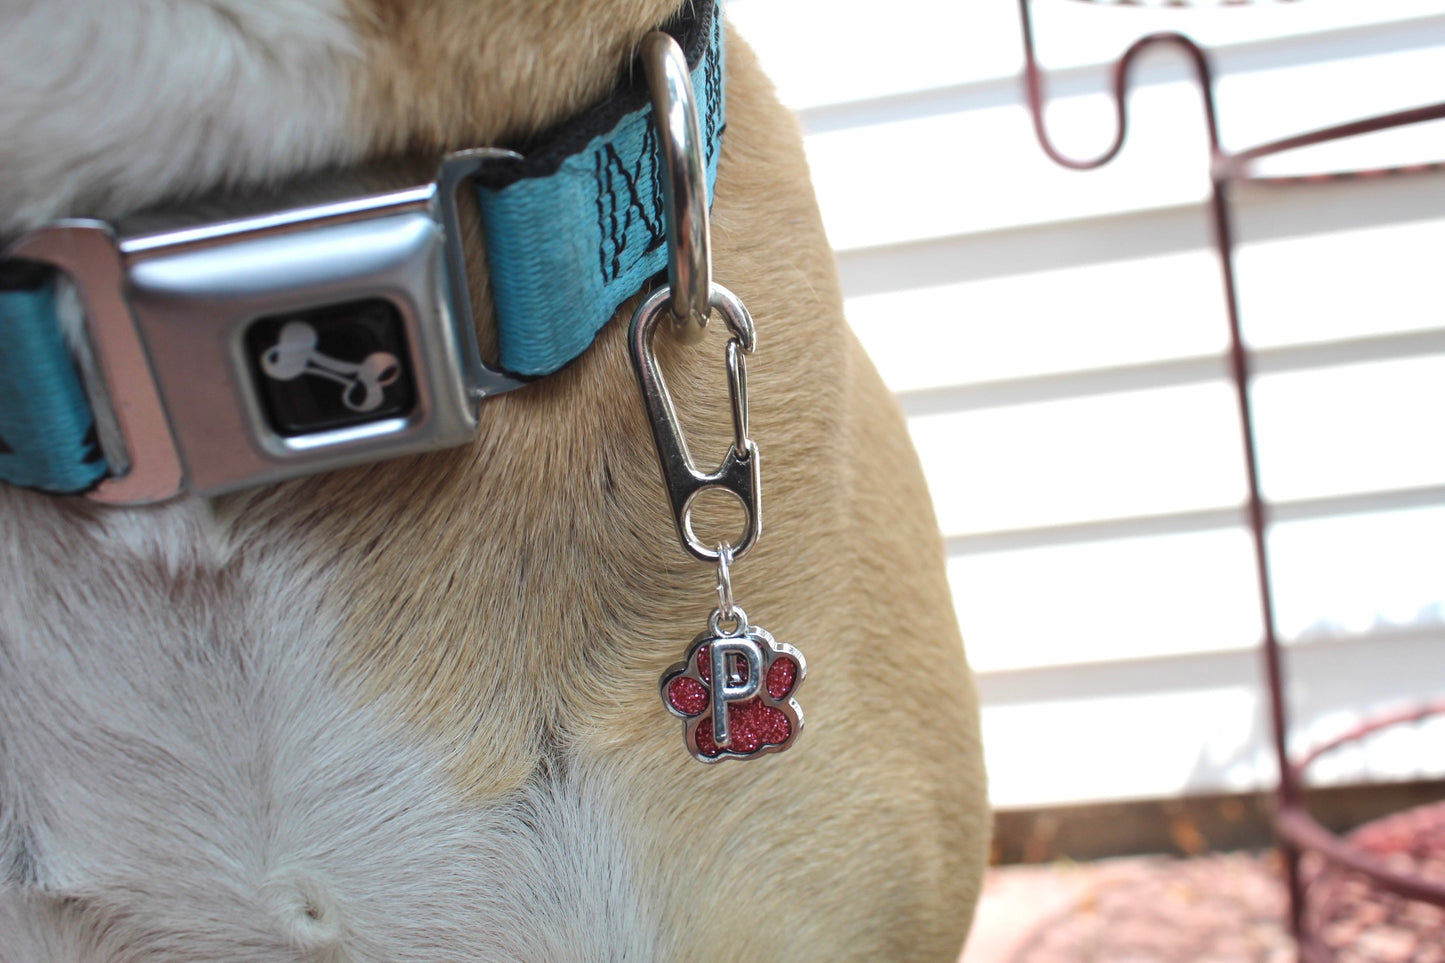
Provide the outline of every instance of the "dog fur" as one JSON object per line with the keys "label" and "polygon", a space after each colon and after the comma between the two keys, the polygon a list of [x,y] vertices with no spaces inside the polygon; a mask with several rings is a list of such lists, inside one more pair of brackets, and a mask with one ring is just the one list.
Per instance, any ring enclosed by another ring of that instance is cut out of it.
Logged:
{"label": "dog fur", "polygon": [[[955,958],[972,916],[988,834],[976,706],[943,575],[941,542],[899,412],[848,331],[796,130],[738,36],[728,36],[728,117],[713,214],[715,277],[749,304],[761,343],[749,366],[753,434],[764,454],[765,536],[734,572],[739,601],[756,621],[807,655],[806,730],[788,753],[746,763],[696,764],[657,698],[657,678],[705,623],[714,575],[678,547],[624,341],[629,302],[583,357],[557,375],[488,402],[472,446],[239,493],[128,510],[4,489],[0,496],[0,937],[2,963],[218,960],[942,960]],[[62,215],[112,216],[221,189],[265,187],[323,167],[383,159],[423,172],[448,148],[517,143],[606,95],[647,30],[671,16],[676,0],[45,0],[0,0],[0,238]],[[720,454],[730,434],[719,335],[701,347],[658,344],[695,451]],[[475,264],[479,328],[492,328],[483,267]]]}

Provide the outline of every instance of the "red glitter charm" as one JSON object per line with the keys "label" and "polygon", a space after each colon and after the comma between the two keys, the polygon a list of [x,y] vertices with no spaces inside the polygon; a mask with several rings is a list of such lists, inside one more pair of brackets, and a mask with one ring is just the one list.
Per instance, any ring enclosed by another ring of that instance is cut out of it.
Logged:
{"label": "red glitter charm", "polygon": [[[661,678],[662,700],[671,713],[684,719],[684,738],[690,753],[703,762],[715,762],[725,758],[750,758],[789,747],[803,726],[802,708],[791,697],[806,676],[806,665],[800,652],[794,647],[776,642],[767,631],[749,624],[733,636],[704,632],[693,641],[685,660],[672,666]],[[717,692],[713,684],[713,643],[719,643],[721,665],[727,665],[722,693]],[[721,745],[714,719],[716,695],[726,712],[726,745]],[[761,671],[756,686],[749,677],[749,659],[756,659]]]}
{"label": "red glitter charm", "polygon": [[685,716],[698,715],[706,709],[709,699],[709,691],[702,682],[683,676],[672,679],[667,690],[667,702],[672,709]]}

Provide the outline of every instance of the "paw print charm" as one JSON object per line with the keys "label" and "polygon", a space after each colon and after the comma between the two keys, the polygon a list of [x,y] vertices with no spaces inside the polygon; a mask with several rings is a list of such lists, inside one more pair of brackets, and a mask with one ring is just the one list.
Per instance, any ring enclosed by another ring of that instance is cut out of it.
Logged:
{"label": "paw print charm", "polygon": [[747,759],[788,748],[803,727],[803,712],[792,696],[805,677],[806,667],[801,653],[792,646],[776,642],[765,629],[748,624],[745,612],[735,607],[736,628],[727,633],[718,626],[722,614],[715,610],[710,620],[710,630],[699,635],[689,647],[685,661],[673,665],[661,678],[661,695],[667,709],[684,720],[684,738],[689,751],[700,761],[710,763],[727,758]]}

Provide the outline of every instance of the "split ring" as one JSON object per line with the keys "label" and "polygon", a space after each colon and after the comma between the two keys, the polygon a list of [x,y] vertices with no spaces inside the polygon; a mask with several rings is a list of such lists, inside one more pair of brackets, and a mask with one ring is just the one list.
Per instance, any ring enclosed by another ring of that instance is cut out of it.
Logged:
{"label": "split ring", "polygon": [[730,569],[734,556],[731,545],[726,542],[720,542],[716,548],[718,565],[717,578],[718,611],[722,618],[730,620],[734,617],[735,608]]}

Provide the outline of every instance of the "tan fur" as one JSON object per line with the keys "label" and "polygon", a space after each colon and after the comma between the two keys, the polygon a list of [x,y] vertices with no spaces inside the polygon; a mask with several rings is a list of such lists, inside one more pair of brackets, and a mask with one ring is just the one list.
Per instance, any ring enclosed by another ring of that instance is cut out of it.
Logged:
{"label": "tan fur", "polygon": [[[523,785],[552,750],[605,759],[625,787],[652,857],[651,896],[663,902],[683,958],[718,959],[717,946],[738,946],[738,958],[943,959],[956,952],[971,917],[988,830],[975,702],[943,577],[941,543],[899,412],[844,324],[834,269],[809,188],[798,136],[743,43],[729,36],[728,125],[714,207],[715,277],[745,300],[756,317],[761,345],[750,366],[754,435],[763,453],[765,536],[735,573],[740,602],[755,620],[808,656],[807,730],[790,753],[747,764],[697,765],[682,750],[677,723],[659,705],[656,679],[703,625],[712,599],[712,572],[683,555],[676,541],[625,346],[625,309],[586,355],[561,374],[487,404],[480,437],[472,448],[237,496],[227,506],[237,519],[267,519],[243,536],[260,543],[302,528],[324,533],[318,565],[343,571],[350,605],[337,661],[448,751],[457,783],[476,798],[493,798]],[[565,4],[571,17],[611,28],[579,57],[576,33],[541,4],[501,4],[503,21],[539,42],[503,45],[502,70],[470,51],[493,40],[466,3],[433,4],[424,15],[377,3],[376,21],[404,31],[395,49],[406,64],[437,35],[455,39],[426,72],[404,66],[378,79],[377,104],[366,117],[381,152],[401,143],[438,147],[548,123],[606,87],[618,61],[667,4]],[[719,335],[702,348],[664,348],[667,376],[700,458],[717,458],[728,427]],[[466,65],[482,112],[466,120],[445,108],[436,86]],[[741,934],[728,911],[702,911],[699,882],[715,887],[725,904],[777,907]]]}
{"label": "tan fur", "polygon": [[[658,677],[703,627],[713,601],[714,574],[678,546],[625,344],[629,302],[584,356],[557,375],[484,404],[480,434],[470,447],[237,493],[213,504],[228,566],[306,553],[293,577],[323,586],[333,613],[303,613],[309,621],[341,620],[329,654],[343,686],[441,755],[460,798],[480,804],[516,795],[552,768],[584,767],[615,785],[642,893],[676,959],[946,960],[955,957],[972,918],[989,831],[976,702],[944,579],[942,545],[899,410],[849,332],[795,126],[738,36],[728,36],[728,115],[713,215],[715,279],[742,297],[757,321],[760,347],[749,363],[753,436],[762,449],[764,536],[734,572],[738,600],[754,621],[806,654],[809,678],[798,694],[808,721],[795,749],[759,760],[704,766],[693,761],[658,697]],[[363,155],[402,161],[398,170],[432,170],[440,150],[497,143],[513,145],[598,99],[615,83],[647,29],[668,18],[678,0],[351,0],[367,83],[350,119]],[[730,434],[720,332],[686,348],[658,337],[664,367],[696,457],[715,464]],[[227,570],[199,567],[194,588],[223,597]],[[480,261],[474,278],[484,341],[493,326]],[[76,507],[76,524],[92,522],[97,511]]]}
{"label": "tan fur", "polygon": [[514,141],[552,125],[600,100],[615,83],[619,71],[631,63],[638,44],[648,29],[667,19],[678,6],[677,0],[569,0],[557,3],[534,0],[444,0],[435,3],[410,0],[349,0],[366,39],[371,87],[364,93],[356,119],[381,153],[408,152],[434,156],[441,150]]}

